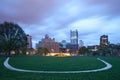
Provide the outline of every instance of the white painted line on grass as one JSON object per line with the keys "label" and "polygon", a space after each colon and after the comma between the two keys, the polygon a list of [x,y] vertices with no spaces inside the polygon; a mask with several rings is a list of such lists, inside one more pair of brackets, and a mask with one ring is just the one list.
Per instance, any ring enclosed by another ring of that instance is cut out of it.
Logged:
{"label": "white painted line on grass", "polygon": [[8,62],[9,61],[9,57],[4,61],[4,65],[7,69],[21,72],[27,72],[40,73],[84,73],[95,72],[107,70],[113,67],[112,66],[112,65],[105,61],[99,58],[96,58],[100,61],[103,62],[106,66],[102,68],[99,69],[89,70],[75,71],[40,71],[30,70],[20,69],[12,67]]}

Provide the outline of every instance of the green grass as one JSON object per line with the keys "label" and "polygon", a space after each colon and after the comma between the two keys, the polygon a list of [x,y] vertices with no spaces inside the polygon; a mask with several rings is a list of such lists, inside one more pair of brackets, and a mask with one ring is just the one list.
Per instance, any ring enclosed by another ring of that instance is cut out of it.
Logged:
{"label": "green grass", "polygon": [[[25,69],[40,70],[46,70],[53,71],[51,70],[59,71],[63,70],[67,71],[72,70],[78,70],[95,69],[100,68],[105,66],[104,64],[96,59],[96,57],[49,57],[31,56],[17,56],[15,57],[11,57],[9,63],[13,66],[19,68]],[[105,60],[113,65],[112,69],[105,71],[93,73],[88,73],[70,74],[48,74],[32,73],[18,72],[9,70],[4,67],[3,63],[6,58],[2,57],[0,57],[0,80],[120,80],[120,57],[105,57],[101,59]]]}
{"label": "green grass", "polygon": [[88,58],[82,57],[44,57],[36,56],[38,57],[34,56],[31,56],[27,57],[12,57],[10,60],[10,64],[14,66],[15,67],[24,69],[37,70],[52,71],[73,71],[84,70],[97,69],[105,66],[104,63],[101,62],[96,59],[96,57],[92,58],[94,57],[86,57]]}

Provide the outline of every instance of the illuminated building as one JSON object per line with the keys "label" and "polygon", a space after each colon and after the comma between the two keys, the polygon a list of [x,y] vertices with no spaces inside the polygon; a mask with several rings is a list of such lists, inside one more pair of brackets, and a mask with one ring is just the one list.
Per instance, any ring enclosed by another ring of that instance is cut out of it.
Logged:
{"label": "illuminated building", "polygon": [[55,41],[54,37],[52,40],[46,33],[45,37],[45,39],[44,37],[41,41],[40,40],[38,44],[36,44],[36,48],[43,47],[44,48],[46,48],[50,51],[48,52],[55,53],[59,52],[59,43]]}
{"label": "illuminated building", "polygon": [[60,52],[64,53],[68,52],[66,47],[68,43],[67,44],[66,40],[62,40],[62,42],[60,42]]}
{"label": "illuminated building", "polygon": [[71,44],[78,44],[78,31],[77,30],[75,31],[70,31],[70,38]]}
{"label": "illuminated building", "polygon": [[68,43],[70,44],[67,44],[66,48],[73,52],[73,53],[77,53],[79,45],[78,44],[74,44]]}
{"label": "illuminated building", "polygon": [[71,50],[73,53],[77,53],[79,45],[78,44],[78,31],[76,30],[77,31],[72,31],[71,29],[70,34],[70,42],[71,43],[67,44],[66,48]]}
{"label": "illuminated building", "polygon": [[100,46],[101,44],[104,45],[108,45],[109,44],[108,40],[108,36],[106,35],[102,35],[100,38]]}

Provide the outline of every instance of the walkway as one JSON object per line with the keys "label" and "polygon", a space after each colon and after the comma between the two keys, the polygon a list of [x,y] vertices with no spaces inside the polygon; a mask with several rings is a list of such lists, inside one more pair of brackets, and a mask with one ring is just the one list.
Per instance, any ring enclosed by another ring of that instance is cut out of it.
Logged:
{"label": "walkway", "polygon": [[95,72],[107,70],[113,67],[112,66],[112,65],[105,61],[99,58],[96,58],[105,64],[107,66],[99,69],[89,70],[75,71],[42,71],[28,70],[20,69],[12,67],[9,63],[8,63],[10,58],[9,57],[4,61],[4,65],[7,69],[21,72],[27,72],[40,73],[86,73]]}

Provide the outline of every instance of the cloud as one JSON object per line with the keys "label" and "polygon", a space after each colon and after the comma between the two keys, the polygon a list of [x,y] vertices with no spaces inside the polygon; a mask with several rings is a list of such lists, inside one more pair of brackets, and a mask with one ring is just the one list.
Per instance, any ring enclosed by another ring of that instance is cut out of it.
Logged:
{"label": "cloud", "polygon": [[97,6],[95,5],[99,6],[103,6],[104,7],[103,9],[101,12],[101,14],[103,10],[104,11],[105,11],[104,14],[107,15],[112,16],[110,17],[115,17],[120,16],[120,7],[119,9],[120,0],[85,0],[87,3],[93,6]]}
{"label": "cloud", "polygon": [[[19,0],[15,1],[15,0],[14,1],[6,0],[1,0],[0,3],[1,7],[0,5],[0,14],[1,12],[0,16],[1,15],[0,17],[5,18],[3,19],[7,21],[7,20],[19,22],[28,23],[32,23],[37,21],[41,21],[46,17],[50,16],[53,12],[54,10],[58,8],[58,6],[55,0]],[[8,18],[6,17],[4,16],[8,16]]]}
{"label": "cloud", "polygon": [[79,33],[79,39],[81,39],[85,42],[86,46],[88,44],[98,44],[99,42],[99,37],[104,34],[109,35],[110,35],[110,40],[113,42],[118,42],[120,41],[114,39],[116,38],[120,38],[120,37],[118,34],[118,33],[120,29],[119,25],[120,17],[120,10],[119,6],[120,2],[119,0],[0,0],[0,22],[8,21],[17,23],[24,29],[26,33],[32,35],[32,37],[34,45],[35,45],[36,42],[41,40],[41,38],[43,38],[45,34],[49,34],[51,38],[52,37],[56,38],[56,41],[60,42],[62,39],[66,39],[68,42],[70,39],[70,30],[74,30],[78,29]]}
{"label": "cloud", "polygon": [[105,17],[98,17],[94,16],[94,17],[87,18],[85,19],[81,19],[70,24],[70,27],[71,29],[75,28],[73,29],[78,29],[79,31],[80,36],[81,35],[84,34],[88,35],[87,34],[89,35],[89,33],[96,33],[101,29],[99,29],[101,25],[102,27],[102,23],[103,24],[105,19],[107,18]]}

